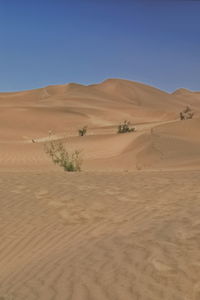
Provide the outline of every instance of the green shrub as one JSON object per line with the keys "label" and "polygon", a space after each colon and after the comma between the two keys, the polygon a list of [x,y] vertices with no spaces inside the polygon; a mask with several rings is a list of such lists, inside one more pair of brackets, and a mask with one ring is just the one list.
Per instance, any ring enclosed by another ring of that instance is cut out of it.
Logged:
{"label": "green shrub", "polygon": [[81,171],[81,165],[82,161],[80,158],[80,151],[77,151],[77,150],[70,154],[66,149],[62,141],[51,141],[45,144],[45,152],[51,156],[53,162],[64,168],[65,171],[72,172]]}
{"label": "green shrub", "polygon": [[85,126],[81,129],[79,129],[79,130],[78,133],[79,131],[79,136],[83,136],[86,135],[87,131],[87,126]]}
{"label": "green shrub", "polygon": [[118,130],[117,133],[124,133],[131,132],[135,131],[135,128],[134,127],[130,128],[130,122],[125,120],[123,123],[118,126]]}

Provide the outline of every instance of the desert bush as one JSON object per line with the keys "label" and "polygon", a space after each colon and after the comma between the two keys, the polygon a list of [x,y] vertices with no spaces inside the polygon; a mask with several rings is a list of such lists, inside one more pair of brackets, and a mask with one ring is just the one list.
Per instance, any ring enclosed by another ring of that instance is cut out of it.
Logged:
{"label": "desert bush", "polygon": [[79,130],[78,133],[79,131],[79,136],[83,136],[86,135],[87,131],[87,126],[85,126],[81,129],[79,129]]}
{"label": "desert bush", "polygon": [[194,115],[194,113],[190,107],[188,106],[181,112],[180,113],[180,120],[183,120],[192,119]]}
{"label": "desert bush", "polygon": [[131,132],[135,131],[135,128],[134,127],[130,128],[130,122],[125,120],[123,123],[118,126],[118,133],[124,133]]}
{"label": "desert bush", "polygon": [[80,151],[77,151],[77,150],[71,153],[68,152],[65,147],[64,143],[60,141],[54,141],[51,141],[45,144],[44,148],[46,153],[49,154],[52,159],[53,162],[64,168],[64,170],[70,172],[81,171],[81,165],[82,161],[80,158]]}

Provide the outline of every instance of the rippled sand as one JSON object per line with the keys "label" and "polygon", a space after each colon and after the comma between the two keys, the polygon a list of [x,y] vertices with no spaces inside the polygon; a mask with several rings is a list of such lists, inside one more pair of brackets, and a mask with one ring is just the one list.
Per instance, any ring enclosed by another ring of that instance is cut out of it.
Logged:
{"label": "rippled sand", "polygon": [[191,299],[198,300],[200,296],[200,237],[199,233],[200,227],[199,217],[200,213],[200,171],[145,172],[136,172],[90,173],[68,174],[60,172],[1,172],[0,189],[1,193],[0,228],[1,241],[0,250],[0,294],[7,299],[25,300],[29,299],[82,300],[124,299],[128,300],[137,299],[147,300],[164,299]]}

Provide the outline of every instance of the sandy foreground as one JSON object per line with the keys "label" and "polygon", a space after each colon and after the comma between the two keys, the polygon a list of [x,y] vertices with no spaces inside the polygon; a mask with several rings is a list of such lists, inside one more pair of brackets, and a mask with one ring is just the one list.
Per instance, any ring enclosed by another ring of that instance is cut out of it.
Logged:
{"label": "sandy foreground", "polygon": [[[36,90],[13,93],[0,93],[0,296],[0,300],[158,300],[200,300],[200,127],[200,93],[181,89],[169,94],[149,86],[124,80],[111,79],[99,84],[87,86],[75,84],[48,87]],[[81,173],[67,173],[53,163],[44,150],[44,145],[49,139],[49,131],[51,131],[51,139],[58,139],[65,143],[69,151],[80,150],[83,161]],[[193,120],[179,121],[179,113],[187,104],[196,112]],[[117,125],[127,119],[137,131],[125,134],[117,134]],[[88,125],[87,136],[78,137],[78,129]]]}
{"label": "sandy foreground", "polygon": [[0,299],[49,299],[67,300],[140,299],[144,300],[157,299],[196,300],[200,299],[200,234],[200,205],[200,171],[168,171],[156,172],[142,171],[140,172],[128,172],[98,173],[90,172],[71,174],[60,172],[1,172],[0,189],[1,193],[0,228],[1,239],[0,252],[0,295],[5,297]]}

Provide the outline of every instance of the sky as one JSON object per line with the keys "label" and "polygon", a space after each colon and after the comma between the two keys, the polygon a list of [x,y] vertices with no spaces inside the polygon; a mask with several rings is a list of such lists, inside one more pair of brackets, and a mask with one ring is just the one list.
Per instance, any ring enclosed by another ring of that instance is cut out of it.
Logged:
{"label": "sky", "polygon": [[108,78],[121,78],[145,83],[170,92],[178,88],[187,88],[195,91],[200,89],[200,0],[88,0],[0,0],[0,91],[14,91],[32,89],[54,84],[62,84],[73,82],[84,84],[91,84],[100,82]]}

